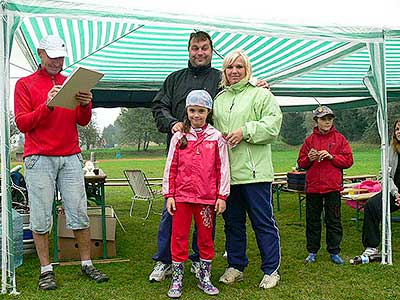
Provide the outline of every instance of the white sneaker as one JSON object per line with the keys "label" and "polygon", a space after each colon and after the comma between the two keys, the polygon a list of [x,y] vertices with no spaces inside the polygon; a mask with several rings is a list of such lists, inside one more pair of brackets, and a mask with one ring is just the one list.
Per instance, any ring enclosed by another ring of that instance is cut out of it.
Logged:
{"label": "white sneaker", "polygon": [[198,278],[199,278],[200,274],[199,276],[200,270],[200,262],[198,261],[193,261],[190,270],[191,273],[195,274],[195,277]]}
{"label": "white sneaker", "polygon": [[227,251],[225,251],[222,256],[223,256],[223,258],[227,260]]}
{"label": "white sneaker", "polygon": [[378,249],[377,248],[367,247],[362,254],[362,255],[366,256],[370,257],[368,256],[378,255],[379,253]]}
{"label": "white sneaker", "polygon": [[275,287],[278,283],[280,279],[280,276],[277,271],[276,271],[269,275],[265,274],[262,280],[259,285],[259,287],[265,289],[269,289]]}
{"label": "white sneaker", "polygon": [[224,274],[220,277],[219,281],[224,283],[226,284],[230,284],[236,281],[242,281],[243,279],[243,272],[240,271],[232,267],[230,267],[225,270]]}
{"label": "white sneaker", "polygon": [[149,281],[152,282],[159,282],[165,279],[167,276],[172,274],[172,268],[170,264],[165,264],[159,261],[158,261],[155,266],[152,272],[149,276]]}

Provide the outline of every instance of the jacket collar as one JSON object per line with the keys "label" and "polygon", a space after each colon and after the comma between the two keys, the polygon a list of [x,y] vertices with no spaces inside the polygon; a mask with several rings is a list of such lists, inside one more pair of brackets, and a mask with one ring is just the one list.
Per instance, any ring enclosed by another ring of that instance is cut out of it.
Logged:
{"label": "jacket collar", "polygon": [[322,136],[326,136],[331,134],[337,131],[335,127],[335,125],[332,125],[331,129],[325,134],[323,134],[318,130],[318,126],[316,126],[313,128],[313,132],[318,135]]}
{"label": "jacket collar", "polygon": [[211,69],[211,63],[205,66],[198,67],[192,66],[189,60],[188,62],[188,69],[193,73],[196,75],[198,75],[207,72]]}
{"label": "jacket collar", "polygon": [[62,78],[63,76],[62,77],[61,73],[57,73],[56,75],[52,76],[51,75],[47,73],[46,69],[40,65],[38,67],[37,73],[42,76],[48,77],[49,78],[53,78],[57,80],[58,78]]}
{"label": "jacket collar", "polygon": [[251,81],[253,80],[242,79],[242,80],[232,85],[226,87],[225,89],[228,91],[230,91],[236,93],[243,91],[247,86],[252,85],[250,86],[255,86],[255,84]]}
{"label": "jacket collar", "polygon": [[[203,129],[203,134],[204,136],[208,136],[214,134],[215,131],[213,126],[209,124],[207,124]],[[197,137],[197,134],[195,130],[191,127],[189,133],[194,136]]]}

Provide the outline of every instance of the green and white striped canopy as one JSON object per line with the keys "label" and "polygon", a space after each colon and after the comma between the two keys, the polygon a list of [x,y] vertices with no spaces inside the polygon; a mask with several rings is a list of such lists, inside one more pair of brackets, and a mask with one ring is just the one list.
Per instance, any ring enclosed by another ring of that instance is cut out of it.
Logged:
{"label": "green and white striped canopy", "polygon": [[[0,96],[1,112],[0,117],[1,171],[5,178],[2,182],[2,207],[8,207],[8,213],[2,209],[2,220],[9,225],[7,218],[11,210],[8,141],[9,133],[8,110],[11,50],[15,40],[35,71],[39,61],[36,52],[39,40],[47,34],[59,34],[67,44],[69,56],[66,60],[65,73],[70,73],[74,67],[81,66],[96,69],[106,74],[95,90],[94,106],[114,107],[123,106],[148,106],[168,74],[187,65],[187,42],[189,34],[195,30],[204,30],[210,33],[215,47],[213,66],[220,69],[223,57],[233,49],[242,48],[248,53],[252,62],[255,77],[263,78],[271,83],[274,94],[281,96],[278,100],[284,110],[308,110],[316,105],[315,100],[305,97],[319,97],[319,102],[333,106],[352,107],[371,104],[375,101],[378,108],[378,126],[382,140],[381,149],[383,207],[382,236],[382,263],[391,263],[391,243],[388,172],[387,159],[388,155],[387,100],[399,100],[400,30],[398,23],[398,5],[364,3],[353,12],[348,7],[354,1],[336,0],[333,6],[320,0],[319,12],[328,11],[328,17],[362,12],[363,19],[374,23],[375,27],[363,27],[359,24],[335,25],[320,18],[321,24],[314,22],[315,7],[310,7],[306,14],[294,12],[290,17],[287,13],[300,3],[301,7],[304,1],[274,1],[288,5],[274,11],[267,1],[252,1],[251,5],[233,5],[232,1],[222,0],[216,1],[204,0],[196,5],[190,1],[163,1],[163,7],[170,10],[150,8],[153,1],[96,0],[0,0]],[[8,266],[2,270],[2,293],[9,287],[16,293],[13,255],[8,263],[7,249],[8,238],[6,230],[9,226],[3,226],[2,261]],[[375,23],[379,16],[381,20],[390,19],[396,25],[387,27]],[[223,4],[221,14],[214,14],[217,5]],[[192,7],[192,13],[187,13],[183,8]],[[258,17],[251,16],[248,12],[256,12]]]}
{"label": "green and white striped canopy", "polygon": [[[213,40],[215,51],[212,63],[215,68],[221,68],[223,57],[232,50],[240,48],[247,52],[251,60],[255,77],[265,79],[272,85],[273,92],[278,96],[287,96],[280,99],[281,106],[299,110],[300,105],[304,111],[317,103],[313,98],[285,98],[289,96],[294,97],[327,97],[318,100],[331,105],[336,102],[340,106],[360,106],[374,103],[363,81],[371,65],[370,57],[365,43],[384,39],[382,29],[360,28],[281,26],[251,20],[236,22],[227,18],[204,18],[200,16],[187,16],[176,14],[134,10],[121,7],[91,5],[77,1],[8,1],[9,9],[17,15],[22,15],[21,24],[16,34],[16,40],[27,56],[33,69],[37,66],[39,59],[35,51],[40,39],[49,34],[58,34],[66,41],[69,55],[65,62],[65,73],[69,74],[74,67],[81,66],[98,70],[106,75],[96,87],[95,106],[148,106],[155,93],[160,87],[167,75],[176,70],[186,67],[188,58],[187,45],[189,34],[195,30],[208,30]],[[394,37],[386,41],[386,83],[390,101],[398,97],[400,78],[400,73],[396,70],[400,65],[400,41],[396,39],[398,31],[389,29],[385,35]],[[67,2],[80,3],[76,6],[67,6]]]}

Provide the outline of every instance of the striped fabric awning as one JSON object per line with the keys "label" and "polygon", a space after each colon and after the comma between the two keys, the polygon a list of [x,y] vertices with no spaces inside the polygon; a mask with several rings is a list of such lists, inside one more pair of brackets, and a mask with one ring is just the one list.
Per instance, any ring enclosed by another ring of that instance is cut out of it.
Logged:
{"label": "striped fabric awning", "polygon": [[[170,22],[163,25],[153,21],[131,22],[125,18],[118,20],[114,19],[72,18],[30,15],[24,18],[16,35],[17,42],[29,58],[33,69],[37,66],[39,59],[36,52],[37,45],[42,37],[49,34],[58,34],[66,41],[69,54],[65,61],[65,73],[69,74],[75,67],[80,66],[95,69],[106,74],[96,88],[96,106],[118,106],[111,102],[120,100],[119,105],[130,106],[147,105],[162,84],[167,75],[174,71],[187,66],[188,55],[187,46],[189,34],[195,30],[207,29],[207,24],[197,27]],[[339,97],[354,97],[358,100],[362,98],[363,102],[347,102],[347,105],[364,105],[374,103],[362,81],[371,65],[366,43],[363,39],[358,40],[359,35],[374,39],[380,35],[354,33],[353,39],[340,35],[338,39],[322,38],[323,32],[318,34],[312,33],[300,38],[257,35],[255,29],[247,33],[235,33],[223,27],[220,31],[207,30],[212,38],[215,50],[212,66],[220,70],[223,57],[232,50],[239,48],[245,50],[251,60],[255,77],[267,80],[272,86],[273,92],[278,96],[315,97],[329,97],[335,103],[343,102]],[[398,69],[400,65],[400,40],[393,39],[386,41],[386,78],[389,100],[398,97],[400,80]],[[283,106],[293,106],[293,102],[282,99],[279,103]],[[291,35],[284,31],[285,36]]]}

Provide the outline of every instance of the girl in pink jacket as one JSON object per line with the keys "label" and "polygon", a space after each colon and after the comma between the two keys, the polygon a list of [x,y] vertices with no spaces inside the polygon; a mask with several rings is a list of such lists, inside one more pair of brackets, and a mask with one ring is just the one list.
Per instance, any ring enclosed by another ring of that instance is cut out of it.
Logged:
{"label": "girl in pink jacket", "polygon": [[214,246],[212,235],[215,213],[220,214],[226,209],[226,202],[230,189],[230,177],[227,144],[222,134],[207,122],[211,119],[212,97],[204,90],[194,90],[189,93],[186,99],[186,117],[182,131],[176,132],[172,138],[164,173],[163,184],[163,193],[167,201],[167,210],[172,216],[172,225],[171,248],[173,273],[171,286],[168,292],[169,298],[178,298],[182,295],[184,263],[188,258],[188,244],[192,217],[194,217],[198,235],[198,245],[200,252],[199,288],[209,295],[216,295],[220,291],[210,282],[211,272],[211,263],[214,256]]}

